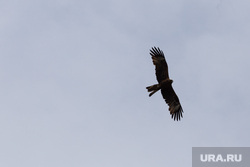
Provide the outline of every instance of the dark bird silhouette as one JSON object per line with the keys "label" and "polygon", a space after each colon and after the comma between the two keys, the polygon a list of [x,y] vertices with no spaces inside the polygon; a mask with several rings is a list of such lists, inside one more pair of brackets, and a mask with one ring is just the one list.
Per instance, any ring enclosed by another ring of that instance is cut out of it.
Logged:
{"label": "dark bird silhouette", "polygon": [[159,48],[153,47],[152,48],[150,51],[150,54],[152,58],[153,64],[155,65],[156,75],[156,77],[158,82],[159,83],[145,88],[150,92],[149,96],[151,96],[159,90],[161,90],[161,93],[167,104],[168,104],[170,113],[172,118],[175,120],[179,121],[182,116],[183,110],[178,97],[175,92],[172,86],[173,80],[172,81],[169,77],[168,70],[168,66],[164,56],[164,54]]}

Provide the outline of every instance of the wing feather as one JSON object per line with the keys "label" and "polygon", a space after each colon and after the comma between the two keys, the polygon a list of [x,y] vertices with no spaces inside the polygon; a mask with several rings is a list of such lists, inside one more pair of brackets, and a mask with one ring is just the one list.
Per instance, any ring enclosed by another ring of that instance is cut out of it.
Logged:
{"label": "wing feather", "polygon": [[170,85],[163,85],[161,89],[161,91],[162,95],[165,100],[166,103],[168,104],[170,113],[171,114],[173,119],[178,121],[179,120],[184,116],[182,116],[183,110],[178,97],[175,92],[172,86]]}
{"label": "wing feather", "polygon": [[156,76],[157,80],[159,83],[168,78],[169,78],[168,70],[168,66],[164,56],[164,54],[159,48],[153,47],[152,48],[150,51],[150,54],[152,58],[153,63],[155,66]]}

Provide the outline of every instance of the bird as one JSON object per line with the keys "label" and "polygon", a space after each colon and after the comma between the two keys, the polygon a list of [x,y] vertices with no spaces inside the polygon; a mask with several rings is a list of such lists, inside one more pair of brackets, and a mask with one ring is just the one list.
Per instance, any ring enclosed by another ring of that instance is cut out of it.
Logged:
{"label": "bird", "polygon": [[150,53],[154,66],[155,64],[155,70],[156,78],[158,82],[158,84],[156,84],[146,87],[147,91],[150,93],[149,96],[150,97],[159,90],[161,90],[161,93],[163,98],[168,105],[169,107],[170,114],[172,119],[179,121],[183,116],[183,114],[182,116],[183,110],[178,97],[175,92],[172,86],[173,80],[169,78],[168,67],[163,51],[158,48],[160,47],[153,47],[150,49]]}

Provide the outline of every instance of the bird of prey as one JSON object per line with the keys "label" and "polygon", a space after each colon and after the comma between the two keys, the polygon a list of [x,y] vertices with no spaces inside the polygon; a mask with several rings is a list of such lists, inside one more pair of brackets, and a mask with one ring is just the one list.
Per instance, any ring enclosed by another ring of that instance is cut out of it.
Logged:
{"label": "bird of prey", "polygon": [[183,110],[178,97],[175,92],[172,86],[173,80],[172,81],[169,77],[168,70],[168,66],[166,61],[164,55],[163,51],[158,48],[154,47],[152,47],[151,51],[150,49],[150,54],[152,58],[153,64],[155,65],[156,77],[158,82],[159,83],[145,88],[150,92],[149,96],[151,96],[159,90],[161,90],[161,93],[167,104],[168,104],[170,113],[172,118],[175,120],[179,121],[182,116]]}

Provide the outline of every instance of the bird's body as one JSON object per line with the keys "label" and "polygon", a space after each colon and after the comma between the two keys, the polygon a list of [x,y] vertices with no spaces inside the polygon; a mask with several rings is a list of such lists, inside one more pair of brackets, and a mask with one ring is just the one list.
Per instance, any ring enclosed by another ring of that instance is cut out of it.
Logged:
{"label": "bird's body", "polygon": [[173,80],[172,81],[169,77],[168,70],[168,66],[164,56],[164,53],[158,48],[154,47],[150,50],[150,54],[152,58],[153,64],[155,65],[156,77],[158,84],[146,87],[148,91],[149,92],[150,92],[149,96],[151,96],[159,90],[161,89],[161,93],[166,102],[169,106],[169,107],[170,115],[171,113],[173,119],[179,121],[182,116],[182,112],[183,112],[179,99],[174,90],[172,86]]}

